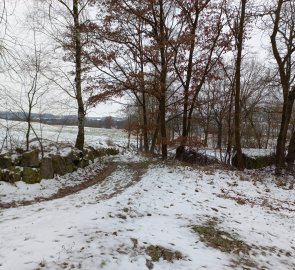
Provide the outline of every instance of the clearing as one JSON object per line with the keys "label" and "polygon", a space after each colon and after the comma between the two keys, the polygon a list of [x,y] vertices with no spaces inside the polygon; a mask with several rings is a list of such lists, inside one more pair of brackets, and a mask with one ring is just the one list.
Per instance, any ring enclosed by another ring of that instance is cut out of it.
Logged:
{"label": "clearing", "polygon": [[[34,199],[37,193],[30,192],[31,203],[24,207],[15,195],[13,208],[1,209],[0,216],[1,243],[0,250],[0,269],[10,270],[21,269],[176,269],[295,269],[295,229],[295,194],[291,180],[278,179],[266,172],[247,172],[243,173],[217,168],[192,167],[181,164],[164,163],[133,155],[120,155],[105,162],[113,169],[106,174],[103,173],[107,165],[99,164],[95,170],[98,181],[77,190],[70,189],[61,196],[50,194],[42,202],[42,198]],[[6,203],[13,198],[12,190],[6,199]],[[74,176],[70,174],[65,176],[69,179]],[[24,187],[18,187],[19,194]],[[46,180],[52,183],[56,180]]]}

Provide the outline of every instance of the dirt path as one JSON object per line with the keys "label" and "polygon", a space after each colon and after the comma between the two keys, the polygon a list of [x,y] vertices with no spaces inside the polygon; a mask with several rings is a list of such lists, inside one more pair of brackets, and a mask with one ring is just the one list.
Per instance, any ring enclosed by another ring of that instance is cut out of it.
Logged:
{"label": "dirt path", "polygon": [[101,170],[95,175],[87,178],[82,182],[76,185],[72,186],[63,187],[59,189],[56,193],[48,197],[37,197],[32,200],[15,201],[7,203],[0,203],[0,209],[16,208],[22,206],[26,206],[41,202],[49,201],[65,197],[76,193],[95,185],[108,181],[108,177],[109,177],[114,173],[127,169],[132,172],[132,176],[129,180],[125,182],[123,186],[119,186],[107,194],[101,194],[100,199],[107,199],[112,197],[120,193],[124,190],[140,180],[141,176],[145,173],[150,163],[148,162],[139,162],[137,163],[133,162],[129,163],[119,162],[121,163],[109,162],[107,167]]}

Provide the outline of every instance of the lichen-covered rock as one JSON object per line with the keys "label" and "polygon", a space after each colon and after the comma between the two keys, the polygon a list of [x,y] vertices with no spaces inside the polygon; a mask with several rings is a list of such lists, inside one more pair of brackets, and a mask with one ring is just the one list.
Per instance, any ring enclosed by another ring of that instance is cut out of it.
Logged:
{"label": "lichen-covered rock", "polygon": [[66,171],[69,173],[70,173],[74,171],[73,164],[73,156],[74,158],[73,152],[71,152],[66,156],[64,158],[66,167]]}
{"label": "lichen-covered rock", "polygon": [[54,177],[53,163],[51,158],[47,157],[42,159],[40,169],[40,174],[42,179],[53,179]]}
{"label": "lichen-covered rock", "polygon": [[9,168],[10,174],[12,178],[13,182],[16,182],[21,180],[22,176],[22,169],[18,167],[12,166],[14,167],[11,167]]}
{"label": "lichen-covered rock", "polygon": [[6,169],[12,166],[13,163],[10,157],[4,155],[0,155],[0,168],[2,169]]}
{"label": "lichen-covered rock", "polygon": [[20,166],[25,167],[31,167],[35,168],[39,167],[40,163],[38,151],[34,150],[32,151],[23,153],[23,155],[21,157]]}
{"label": "lichen-covered rock", "polygon": [[22,179],[25,183],[30,184],[39,183],[41,181],[40,170],[38,169],[33,168],[29,167],[24,167],[22,177]]}
{"label": "lichen-covered rock", "polygon": [[73,165],[67,163],[66,158],[63,157],[59,155],[54,155],[53,157],[52,155],[53,170],[55,174],[61,175],[65,175],[65,174],[73,172]]}
{"label": "lichen-covered rock", "polygon": [[20,168],[14,167],[9,167],[11,168],[7,169],[0,170],[0,181],[4,181],[6,182],[13,183],[21,180],[22,174]]}

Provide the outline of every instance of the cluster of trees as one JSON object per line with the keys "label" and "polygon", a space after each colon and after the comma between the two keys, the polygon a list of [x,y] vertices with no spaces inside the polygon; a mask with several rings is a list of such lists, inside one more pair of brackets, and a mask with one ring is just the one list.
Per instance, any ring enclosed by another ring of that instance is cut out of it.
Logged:
{"label": "cluster of trees", "polygon": [[[85,117],[88,108],[111,97],[128,95],[131,103],[125,108],[128,118],[126,128],[139,134],[142,139],[142,150],[153,152],[160,145],[162,158],[166,159],[169,144],[174,143],[184,146],[189,144],[204,145],[212,141],[212,134],[216,134],[214,141],[216,148],[225,149],[229,161],[233,148],[237,155],[238,168],[243,170],[242,146],[268,147],[276,140],[276,172],[280,174],[286,163],[292,170],[295,157],[295,133],[292,112],[295,95],[294,79],[295,21],[294,14],[295,0],[258,1],[244,0],[82,0],[37,0],[35,15],[47,17],[49,24],[34,30],[45,33],[51,37],[54,50],[52,63],[62,59],[69,65],[50,65],[47,61],[45,67],[39,66],[41,50],[35,45],[32,85],[39,93],[40,83],[36,83],[39,74],[51,84],[63,90],[76,101],[79,131],[77,136],[76,147],[83,149]],[[263,33],[270,56],[263,66],[245,50],[247,42],[258,28]],[[50,73],[43,71],[49,69]]]}

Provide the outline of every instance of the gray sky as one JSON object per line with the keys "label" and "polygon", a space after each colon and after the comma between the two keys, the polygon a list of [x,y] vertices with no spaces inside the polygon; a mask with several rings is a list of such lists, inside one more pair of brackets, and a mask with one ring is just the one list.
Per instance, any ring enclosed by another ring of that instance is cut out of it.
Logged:
{"label": "gray sky", "polygon": [[[6,0],[8,7],[8,18],[9,26],[8,33],[6,36],[8,45],[14,47],[19,52],[23,50],[25,51],[32,52],[33,48],[33,31],[28,29],[28,27],[31,23],[26,19],[26,14],[28,14],[31,8],[37,3],[36,0]],[[246,49],[249,54],[262,61],[266,61],[268,53],[266,49],[267,45],[266,45],[269,41],[267,37],[263,36],[261,31],[254,29],[251,39],[247,41]],[[116,102],[110,101],[110,102],[98,104],[95,108],[90,110],[90,116],[97,116],[118,115],[123,113],[119,112],[124,108]],[[0,78],[4,79],[9,86],[10,92],[15,91],[15,96],[19,95],[21,91],[24,92],[18,84],[10,80],[8,74],[0,74]],[[50,91],[51,94],[46,94],[48,102],[56,103],[57,105],[60,100],[67,99],[62,92],[54,91]],[[44,35],[38,34],[36,39],[38,43],[46,45],[52,41]],[[61,60],[55,65],[59,66],[64,65]],[[55,108],[48,111],[51,112],[56,113],[57,111]],[[41,19],[39,15],[38,19]],[[22,45],[20,50],[20,44]]]}

